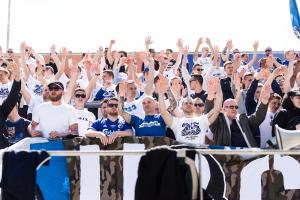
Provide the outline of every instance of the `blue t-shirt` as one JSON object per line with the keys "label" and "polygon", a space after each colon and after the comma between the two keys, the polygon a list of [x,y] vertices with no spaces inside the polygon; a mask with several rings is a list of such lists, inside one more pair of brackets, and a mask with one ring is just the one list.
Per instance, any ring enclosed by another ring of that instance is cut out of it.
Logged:
{"label": "blue t-shirt", "polygon": [[95,97],[94,100],[100,101],[105,98],[109,98],[114,97],[116,96],[114,87],[113,90],[110,86],[110,89],[106,88],[107,89],[102,88],[97,92]]}
{"label": "blue t-shirt", "polygon": [[6,125],[8,132],[8,140],[10,144],[13,144],[27,137],[31,137],[31,136],[28,131],[27,128],[29,126],[30,122],[29,120],[22,118],[21,117],[18,121],[14,122],[12,122],[8,120],[6,120]]}
{"label": "blue t-shirt", "polygon": [[131,129],[131,125],[126,122],[123,119],[119,118],[115,121],[114,122],[107,118],[99,120],[99,119],[92,124],[92,129],[103,132],[106,136],[109,136],[113,134],[113,132],[120,131],[124,131],[130,129]]}
{"label": "blue t-shirt", "polygon": [[134,127],[136,136],[165,136],[166,129],[166,125],[161,115],[146,115],[143,119],[137,116],[133,115],[131,117],[131,125]]}

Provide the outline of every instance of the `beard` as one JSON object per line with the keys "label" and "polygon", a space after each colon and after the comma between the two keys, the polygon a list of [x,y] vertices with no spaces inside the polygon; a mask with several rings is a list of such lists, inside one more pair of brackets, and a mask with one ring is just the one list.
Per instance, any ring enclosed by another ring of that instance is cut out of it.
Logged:
{"label": "beard", "polygon": [[62,92],[61,94],[57,94],[56,96],[49,95],[49,97],[50,101],[54,101],[55,102],[61,100],[62,96]]}
{"label": "beard", "polygon": [[113,117],[118,116],[118,111],[112,111],[107,114]]}

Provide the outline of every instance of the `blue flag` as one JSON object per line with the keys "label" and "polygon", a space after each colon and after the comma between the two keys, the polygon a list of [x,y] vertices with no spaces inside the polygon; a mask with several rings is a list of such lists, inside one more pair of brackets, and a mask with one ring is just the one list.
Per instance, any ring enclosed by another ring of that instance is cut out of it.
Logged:
{"label": "blue flag", "polygon": [[289,1],[290,7],[290,13],[292,22],[292,26],[295,34],[298,38],[299,40],[300,38],[300,19],[296,0],[291,0]]}

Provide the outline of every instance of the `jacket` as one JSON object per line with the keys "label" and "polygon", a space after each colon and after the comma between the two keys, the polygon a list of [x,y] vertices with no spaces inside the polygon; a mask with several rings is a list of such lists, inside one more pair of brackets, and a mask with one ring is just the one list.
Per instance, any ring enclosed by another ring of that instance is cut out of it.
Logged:
{"label": "jacket", "polygon": [[[258,146],[255,140],[253,132],[264,120],[267,112],[268,106],[268,104],[265,104],[261,103],[258,107],[257,111],[253,114],[250,116],[245,115],[247,114],[242,114],[238,115],[237,120],[239,123],[242,130],[245,134],[250,146],[248,147],[258,147]],[[214,144],[217,145],[227,146],[231,146],[231,139],[230,128],[228,123],[223,113],[220,113],[218,117],[215,121],[215,122],[210,125],[210,130],[212,131],[214,138]],[[209,112],[213,107],[213,101],[206,100],[205,105],[206,112]]]}

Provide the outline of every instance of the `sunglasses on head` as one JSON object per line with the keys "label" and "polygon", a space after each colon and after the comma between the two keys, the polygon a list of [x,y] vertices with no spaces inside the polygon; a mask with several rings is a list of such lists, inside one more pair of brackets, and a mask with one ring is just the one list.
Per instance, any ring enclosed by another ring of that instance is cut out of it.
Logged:
{"label": "sunglasses on head", "polygon": [[108,107],[112,108],[113,107],[117,108],[118,106],[118,104],[110,103],[109,102]]}
{"label": "sunglasses on head", "polygon": [[237,110],[239,107],[240,106],[236,106],[232,105],[230,106],[226,106],[226,108],[235,109]]}
{"label": "sunglasses on head", "polygon": [[202,103],[194,103],[194,106],[197,107],[203,107],[205,105]]}
{"label": "sunglasses on head", "polygon": [[86,94],[75,94],[76,99],[77,98],[81,98],[79,97],[84,98],[86,97]]}
{"label": "sunglasses on head", "polygon": [[58,91],[62,89],[58,87],[49,87],[49,91]]}

